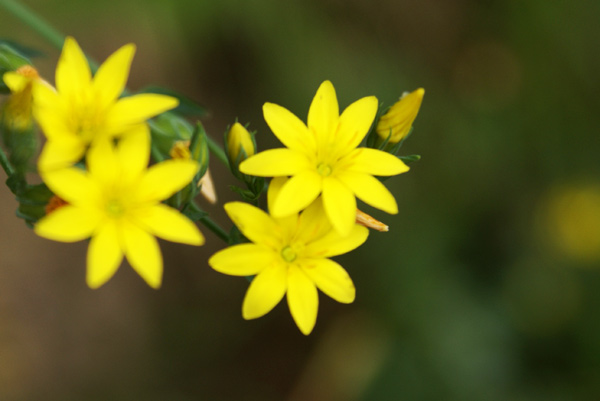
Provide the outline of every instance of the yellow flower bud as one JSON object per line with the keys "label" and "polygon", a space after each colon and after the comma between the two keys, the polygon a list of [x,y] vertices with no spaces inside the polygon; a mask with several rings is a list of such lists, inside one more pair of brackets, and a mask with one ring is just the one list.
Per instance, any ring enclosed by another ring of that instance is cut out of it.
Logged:
{"label": "yellow flower bud", "polygon": [[176,141],[173,145],[169,152],[169,154],[172,159],[187,160],[191,160],[190,142],[189,140],[183,140],[179,141]]}
{"label": "yellow flower bud", "polygon": [[242,149],[244,150],[246,158],[255,154],[255,144],[250,134],[244,126],[237,122],[236,122],[229,131],[226,137],[228,154],[231,162],[236,162]]}
{"label": "yellow flower bud", "polygon": [[34,81],[41,80],[36,69],[29,65],[25,65],[14,71],[6,72],[3,76],[4,81],[11,91],[11,95],[6,104],[4,110],[4,122],[7,126],[21,130],[25,130],[31,126],[32,122],[32,105],[33,101],[32,88]]}
{"label": "yellow flower bud", "polygon": [[389,143],[398,143],[408,134],[419,111],[425,91],[422,87],[410,93],[406,94],[397,102],[380,118],[376,128],[377,133],[381,139],[385,140],[389,137]]}

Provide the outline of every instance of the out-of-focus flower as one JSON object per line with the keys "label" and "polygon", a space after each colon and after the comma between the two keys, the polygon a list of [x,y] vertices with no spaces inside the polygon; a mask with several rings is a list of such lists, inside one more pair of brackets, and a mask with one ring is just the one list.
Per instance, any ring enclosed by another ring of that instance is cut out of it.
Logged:
{"label": "out-of-focus flower", "polygon": [[41,84],[51,86],[41,79],[36,69],[30,65],[24,65],[13,71],[7,72],[2,76],[5,83],[12,92],[3,110],[3,122],[8,128],[24,131],[31,126],[33,121],[32,116],[33,94],[32,95],[33,82],[38,80]]}
{"label": "out-of-focus flower", "polygon": [[108,140],[94,142],[86,157],[88,172],[74,167],[57,170],[42,172],[42,178],[50,189],[68,204],[57,209],[40,220],[35,227],[35,232],[40,236],[62,242],[74,242],[91,237],[87,255],[87,283],[92,289],[101,286],[114,275],[125,256],[135,271],[153,288],[161,286],[163,266],[161,253],[155,236],[171,241],[194,245],[203,245],[204,238],[194,223],[176,210],[161,203],[190,182],[198,170],[198,164],[190,160],[168,160],[147,168],[150,154],[150,134],[146,124],[140,124],[122,137],[116,147]]}
{"label": "out-of-focus flower", "polygon": [[[347,272],[339,264],[327,258],[349,252],[364,243],[368,235],[368,229],[355,224],[345,237],[340,236],[329,223],[321,202],[315,202],[301,213],[282,218],[276,218],[253,206],[240,202],[233,202],[225,205],[225,210],[239,229],[252,243],[235,245],[218,252],[209,259],[209,265],[221,273],[238,276],[257,275],[252,281],[243,302],[242,311],[244,319],[253,319],[263,316],[275,307],[286,294],[290,312],[301,332],[307,335],[311,332],[316,322],[318,307],[318,295],[317,288],[340,303],[352,303],[355,297],[355,288]],[[287,178],[276,178],[271,181],[268,193],[269,209],[273,206],[274,200],[285,185]]]}
{"label": "out-of-focus flower", "polygon": [[570,186],[555,190],[548,198],[545,205],[544,234],[552,240],[559,250],[576,260],[585,261],[600,261],[600,184],[571,185]]}
{"label": "out-of-focus flower", "polygon": [[413,123],[416,118],[420,108],[425,91],[422,87],[412,92],[406,94],[397,102],[380,118],[376,128],[376,132],[383,141],[389,137],[389,143],[394,144],[400,142],[409,133]]}
{"label": "out-of-focus flower", "polygon": [[356,197],[372,206],[393,214],[398,211],[394,197],[380,181],[373,176],[392,176],[408,171],[408,167],[394,155],[371,148],[357,148],[371,127],[378,108],[378,100],[372,96],[363,98],[349,105],[340,116],[335,89],[329,80],[321,84],[310,106],[307,125],[283,107],[270,103],[263,105],[264,118],[273,132],[288,149],[273,149],[261,152],[241,163],[240,171],[246,174],[267,177],[293,176],[283,187],[275,200],[271,213],[274,217],[280,218],[295,214],[307,207],[321,195],[324,210],[333,227],[342,235],[348,235],[354,228],[356,216]]}
{"label": "out-of-focus flower", "polygon": [[135,49],[133,44],[125,45],[115,52],[101,65],[93,78],[86,57],[75,40],[67,36],[56,70],[56,91],[45,85],[34,85],[34,116],[42,128],[48,140],[40,156],[39,165],[40,170],[56,169],[70,165],[80,160],[90,144],[122,135],[132,127],[158,114],[177,106],[178,100],[172,97],[156,94],[140,94],[119,99],[125,87]]}

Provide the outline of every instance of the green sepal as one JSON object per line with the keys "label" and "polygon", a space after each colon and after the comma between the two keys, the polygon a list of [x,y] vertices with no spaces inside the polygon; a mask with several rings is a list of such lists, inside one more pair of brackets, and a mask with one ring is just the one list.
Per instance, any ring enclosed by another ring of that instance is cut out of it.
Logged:
{"label": "green sepal", "polygon": [[190,202],[183,208],[181,212],[192,221],[199,221],[204,218],[208,216],[208,213],[202,210],[196,205],[192,202]]}
{"label": "green sepal", "polygon": [[399,159],[403,161],[405,164],[409,164],[420,160],[422,156],[414,154],[416,155],[399,156]]}
{"label": "green sepal", "polygon": [[152,155],[156,162],[162,161],[170,157],[169,153],[175,142],[183,140],[190,140],[194,130],[193,126],[186,121],[170,112],[165,112],[148,122],[151,131],[152,139]]}
{"label": "green sepal", "polygon": [[259,198],[260,197],[260,193],[256,193],[250,190],[241,188],[237,186],[231,185],[230,188],[232,191],[240,195],[244,201],[251,203],[255,203]]}
{"label": "green sepal", "polygon": [[46,206],[53,195],[53,194],[44,183],[36,185],[28,185],[17,198],[19,205],[16,211],[17,217],[23,219],[30,228],[40,219],[46,215]]}
{"label": "green sepal", "polygon": [[21,194],[16,197],[17,201],[21,204],[43,206],[47,204],[54,194],[50,190],[44,183],[34,185],[29,185],[23,190]]}
{"label": "green sepal", "polygon": [[35,170],[35,166],[30,162],[37,153],[39,145],[39,140],[35,130],[33,124],[26,130],[20,130],[7,126],[2,122],[0,125],[0,130],[3,142],[5,145],[8,152],[8,158],[10,162],[19,173],[23,173]]}
{"label": "green sepal", "polygon": [[9,176],[6,181],[6,184],[13,194],[18,195],[22,194],[25,189],[26,189],[27,185],[24,174],[15,173]]}
{"label": "green sepal", "polygon": [[198,121],[192,135],[189,148],[192,160],[197,161],[200,165],[200,169],[195,178],[194,179],[194,184],[197,184],[207,171],[209,163],[209,151],[206,131],[201,123]]}
{"label": "green sepal", "polygon": [[179,99],[179,104],[176,108],[172,109],[172,111],[181,115],[189,117],[204,117],[208,114],[206,108],[200,105],[196,102],[178,92],[168,89],[156,86],[150,86],[145,88],[137,93],[148,93],[166,95]]}

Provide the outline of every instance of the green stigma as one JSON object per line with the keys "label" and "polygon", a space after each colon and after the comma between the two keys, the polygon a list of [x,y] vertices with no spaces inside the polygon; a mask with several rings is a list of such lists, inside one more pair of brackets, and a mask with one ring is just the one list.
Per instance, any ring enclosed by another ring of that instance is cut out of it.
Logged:
{"label": "green stigma", "polygon": [[328,176],[332,173],[332,169],[330,165],[324,163],[320,163],[317,167],[317,171],[320,175],[325,177]]}
{"label": "green stigma", "polygon": [[281,254],[282,258],[287,262],[290,263],[294,261],[297,257],[296,253],[294,251],[290,246],[287,246],[282,249]]}
{"label": "green stigma", "polygon": [[109,215],[113,217],[117,217],[121,216],[124,212],[124,208],[122,204],[117,200],[111,200],[107,202],[106,206],[106,210]]}

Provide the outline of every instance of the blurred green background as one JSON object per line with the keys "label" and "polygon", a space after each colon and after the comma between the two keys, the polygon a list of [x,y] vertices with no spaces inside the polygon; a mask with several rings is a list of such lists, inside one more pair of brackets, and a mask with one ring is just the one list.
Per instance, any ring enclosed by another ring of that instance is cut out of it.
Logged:
{"label": "blurred green background", "polygon": [[[600,121],[600,51],[600,1],[586,0],[566,2],[530,1],[419,0],[195,1],[121,0],[89,1],[29,0],[24,2],[62,31],[75,37],[88,53],[100,61],[126,42],[138,44],[129,83],[134,90],[153,83],[179,90],[209,108],[211,114],[203,121],[212,137],[221,141],[223,130],[237,118],[258,131],[257,140],[261,149],[277,146],[261,115],[264,101],[279,103],[305,119],[311,99],[322,80],[332,80],[342,108],[362,96],[375,95],[388,106],[404,92],[424,86],[426,94],[413,134],[401,151],[423,155],[410,172],[385,182],[398,199],[400,214],[392,216],[364,207],[392,227],[389,233],[372,233],[365,247],[338,259],[350,273],[358,290],[353,305],[341,305],[322,295],[317,325],[311,336],[305,338],[294,325],[284,302],[263,318],[248,323],[241,318],[241,304],[248,282],[213,272],[205,261],[224,244],[207,232],[207,245],[201,248],[161,243],[165,260],[163,289],[154,292],[126,265],[102,289],[91,291],[84,285],[86,243],[62,244],[39,239],[14,214],[17,205],[6,187],[0,189],[0,400],[85,400],[218,400],[356,401],[417,400],[600,400]],[[52,82],[58,52],[10,15],[0,11],[0,36],[43,50],[47,56],[35,61],[42,74]],[[236,199],[227,187],[235,182],[215,160],[211,164],[220,202]],[[204,205],[225,227],[230,225],[219,206]]]}

